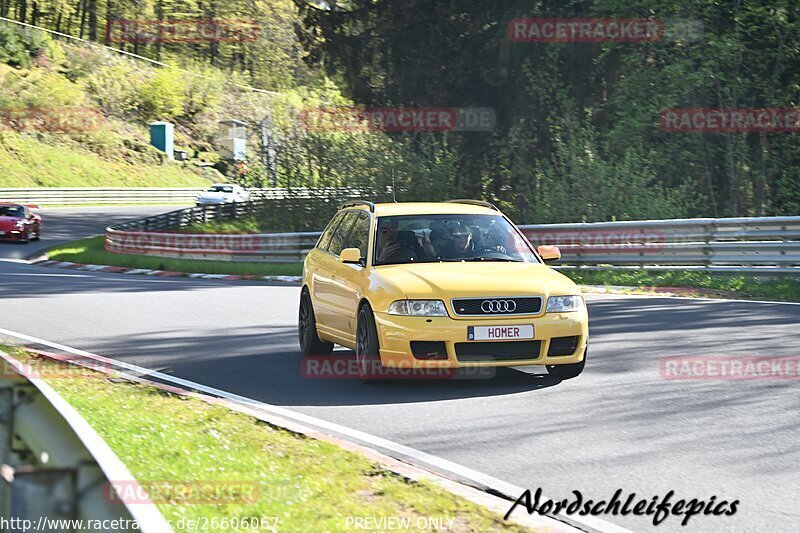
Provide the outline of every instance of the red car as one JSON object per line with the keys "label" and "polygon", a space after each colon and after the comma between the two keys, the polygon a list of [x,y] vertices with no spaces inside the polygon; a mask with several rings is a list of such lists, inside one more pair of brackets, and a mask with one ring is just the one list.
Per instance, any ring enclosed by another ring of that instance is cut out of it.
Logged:
{"label": "red car", "polygon": [[14,204],[4,204],[0,203],[0,240],[22,241],[26,243],[33,239],[39,239],[41,235],[41,217],[31,211],[30,207]]}

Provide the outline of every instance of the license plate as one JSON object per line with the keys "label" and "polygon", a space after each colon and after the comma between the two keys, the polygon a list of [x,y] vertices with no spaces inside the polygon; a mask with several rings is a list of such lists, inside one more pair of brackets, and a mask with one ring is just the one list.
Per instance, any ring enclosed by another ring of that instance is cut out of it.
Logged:
{"label": "license plate", "polygon": [[6,232],[4,231],[0,231],[0,236],[2,236],[6,235]]}
{"label": "license plate", "polygon": [[526,325],[492,326],[468,326],[468,340],[473,341],[498,340],[534,339],[534,328],[532,324]]}

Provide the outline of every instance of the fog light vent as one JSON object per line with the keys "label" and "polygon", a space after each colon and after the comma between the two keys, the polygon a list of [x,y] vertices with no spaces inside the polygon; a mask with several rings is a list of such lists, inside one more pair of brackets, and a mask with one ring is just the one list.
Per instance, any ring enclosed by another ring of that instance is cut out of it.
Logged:
{"label": "fog light vent", "polygon": [[567,337],[556,337],[551,339],[548,351],[548,356],[566,356],[574,354],[578,346],[579,336],[569,336]]}
{"label": "fog light vent", "polygon": [[411,341],[411,350],[414,357],[421,360],[447,360],[447,355],[446,347],[444,341]]}

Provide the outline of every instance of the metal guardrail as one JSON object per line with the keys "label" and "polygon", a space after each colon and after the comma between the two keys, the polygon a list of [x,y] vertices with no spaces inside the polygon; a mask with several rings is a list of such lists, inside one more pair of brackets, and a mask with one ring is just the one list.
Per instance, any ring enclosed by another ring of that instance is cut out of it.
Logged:
{"label": "metal guardrail", "polygon": [[519,227],[533,243],[540,244],[553,244],[561,247],[563,263],[580,267],[596,267],[603,264],[612,267],[669,267],[673,268],[696,267],[721,271],[777,271],[781,273],[800,274],[800,217],[743,217],[729,218],[681,219],[569,224],[525,225]]}
{"label": "metal guardrail", "polygon": [[[712,271],[754,273],[763,272],[800,275],[800,217],[755,217],[757,218],[682,219],[592,223],[525,225],[519,227],[534,245],[550,244],[559,246],[563,253],[559,268],[605,269],[610,268],[701,269]],[[106,249],[113,252],[171,257],[239,261],[281,262],[302,260],[318,239],[320,232],[225,235],[175,233],[162,230],[184,227],[209,220],[232,219],[245,215],[252,208],[243,203],[225,206],[185,209],[108,228],[106,235]]]}
{"label": "metal guardrail", "polygon": [[60,205],[91,204],[112,204],[193,203],[201,189],[195,188],[40,188],[34,189],[0,188],[0,202],[9,202],[27,204]]}
{"label": "metal guardrail", "polygon": [[13,531],[38,531],[69,532],[76,531],[76,521],[108,524],[107,530],[161,533],[172,530],[153,503],[125,503],[124,498],[112,499],[108,491],[112,481],[136,483],[134,477],[109,447],[71,405],[43,380],[29,376],[26,365],[0,350],[0,441],[0,516],[8,522],[3,528]]}
{"label": "metal guardrail", "polygon": [[250,214],[261,207],[257,201],[182,209],[113,226],[106,229],[105,240],[105,249],[113,253],[136,254],[193,259],[206,259],[238,261],[278,262],[301,261],[316,243],[321,232],[278,233],[264,234],[213,234],[163,231],[183,228],[212,221],[232,220]]}
{"label": "metal guardrail", "polygon": [[[59,205],[98,204],[127,204],[194,203],[202,188],[34,188],[30,189],[20,188],[0,188],[0,202],[8,202],[26,204]],[[335,193],[348,196],[358,196],[359,194],[355,189],[330,187],[313,189],[307,188],[294,188],[290,190],[283,188],[248,188],[252,200],[265,199],[281,199],[290,194],[297,198],[306,198],[314,195]]]}

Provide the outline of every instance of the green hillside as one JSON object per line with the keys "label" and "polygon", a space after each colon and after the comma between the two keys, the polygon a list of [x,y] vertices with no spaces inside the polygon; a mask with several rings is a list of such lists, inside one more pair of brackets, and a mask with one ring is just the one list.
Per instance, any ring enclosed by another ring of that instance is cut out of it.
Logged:
{"label": "green hillside", "polygon": [[49,144],[21,134],[5,132],[0,135],[0,186],[32,188],[37,187],[201,187],[212,181],[211,177],[205,178],[196,171],[178,163],[160,165],[154,164],[132,163],[121,158],[106,159],[93,152],[77,147]]}

